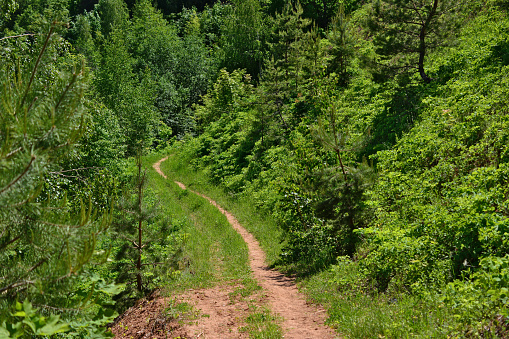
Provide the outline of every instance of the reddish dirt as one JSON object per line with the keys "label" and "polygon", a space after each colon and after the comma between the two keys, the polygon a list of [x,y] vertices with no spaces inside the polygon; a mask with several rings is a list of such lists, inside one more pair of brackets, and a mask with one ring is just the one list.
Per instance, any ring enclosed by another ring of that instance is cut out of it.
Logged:
{"label": "reddish dirt", "polygon": [[[225,215],[232,226],[243,238],[248,245],[250,265],[254,275],[262,288],[271,309],[281,317],[284,338],[300,339],[335,338],[336,336],[332,329],[324,325],[326,314],[323,308],[307,302],[303,295],[299,293],[294,280],[275,270],[269,269],[265,262],[265,254],[254,236],[244,229],[233,215],[225,210],[214,201],[203,194],[190,190],[206,199],[215,206]],[[178,297],[178,301],[187,301],[209,317],[201,317],[195,321],[182,324],[181,330],[185,332],[171,337],[194,338],[245,338],[247,334],[241,332],[243,315],[247,314],[249,304],[245,301],[232,302],[230,295],[233,287],[229,286],[217,286],[211,289],[195,290],[189,291],[186,295]],[[160,168],[160,163],[167,159],[167,157],[162,159],[153,165],[154,169],[165,178],[167,178]],[[179,182],[174,182],[185,190],[186,186]],[[161,298],[155,302],[165,304],[165,300]],[[118,338],[122,338],[119,332],[115,332]],[[144,338],[143,336],[135,336],[132,338]],[[138,319],[143,322],[141,314]],[[160,338],[153,336],[147,338]]]}
{"label": "reddish dirt", "polygon": [[[231,297],[236,287],[241,287],[243,286],[220,285],[208,289],[192,290],[182,296],[178,297],[179,302],[186,302],[200,311],[197,318],[193,320],[184,322],[181,327],[187,332],[189,338],[226,339],[239,339],[248,338],[248,333],[242,330],[245,325],[243,320],[249,314],[250,308],[250,301],[244,299],[239,296]],[[255,304],[260,301],[252,299]]]}
{"label": "reddish dirt", "polygon": [[116,338],[145,339],[188,338],[187,334],[183,328],[176,319],[165,314],[165,310],[167,307],[168,299],[162,298],[156,296],[147,298],[139,301],[118,318],[116,320],[114,325],[111,329]]}

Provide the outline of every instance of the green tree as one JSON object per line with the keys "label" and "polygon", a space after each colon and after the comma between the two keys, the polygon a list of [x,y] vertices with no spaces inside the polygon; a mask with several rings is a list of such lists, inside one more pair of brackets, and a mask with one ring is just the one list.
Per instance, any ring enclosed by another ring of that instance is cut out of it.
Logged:
{"label": "green tree", "polygon": [[118,29],[114,29],[107,40],[103,43],[101,54],[101,65],[96,73],[95,82],[96,88],[103,101],[117,116],[121,127],[125,135],[126,149],[126,155],[135,155],[140,146],[147,147],[150,143],[159,119],[159,115],[154,105],[155,84],[151,76],[150,69],[144,68],[135,73],[135,66],[136,60],[130,52],[129,43],[126,39],[125,31]]}
{"label": "green tree", "polygon": [[450,43],[455,37],[462,23],[462,19],[469,10],[469,2],[461,2],[449,0],[374,0],[371,5],[371,11],[368,26],[374,35],[374,42],[377,52],[381,56],[380,65],[392,74],[411,69],[417,70],[423,81],[428,82],[432,80],[425,71],[425,63],[426,57],[432,50]]}
{"label": "green tree", "polygon": [[[36,35],[36,45],[32,54],[23,55],[23,61],[0,58],[0,164],[0,262],[0,312],[4,327],[12,335],[23,333],[25,325],[37,320],[41,324],[46,321],[33,314],[31,304],[63,314],[69,310],[87,318],[83,310],[95,302],[78,295],[76,285],[88,279],[87,264],[99,260],[94,251],[98,236],[104,232],[111,222],[109,209],[98,215],[94,212],[90,203],[83,202],[78,215],[72,213],[65,192],[44,189],[49,172],[58,170],[59,162],[65,159],[83,133],[88,116],[82,105],[83,96],[88,83],[88,73],[81,60],[73,60],[72,56],[65,53],[65,43],[55,31],[59,24],[53,23],[46,34]],[[24,306],[17,305],[15,312],[10,313],[9,308],[17,300],[25,300]],[[48,330],[45,324],[37,330],[33,326],[31,331],[41,334]],[[48,326],[58,324],[58,317],[51,320]],[[25,317],[24,321],[16,323],[16,317]],[[60,327],[51,331],[64,330]],[[101,324],[102,316],[96,324]],[[96,288],[92,287],[90,293]]]}
{"label": "green tree", "polygon": [[71,26],[67,33],[68,38],[75,49],[87,58],[87,65],[92,68],[97,68],[100,60],[99,46],[101,33],[101,19],[96,9],[82,14],[78,14],[71,23]]}
{"label": "green tree", "polygon": [[304,42],[308,28],[313,21],[302,17],[303,11],[302,7],[298,1],[295,5],[290,1],[288,1],[281,12],[276,14],[274,27],[275,31],[274,37],[271,43],[271,51],[279,66],[284,69],[287,77],[290,76],[295,79],[295,84],[298,85],[300,72],[303,63],[300,57],[302,52]]}
{"label": "green tree", "polygon": [[354,150],[347,137],[346,133],[339,124],[338,109],[335,97],[329,93],[321,93],[325,102],[325,119],[320,121],[313,131],[315,136],[327,150],[334,152],[336,159],[335,166],[328,167],[318,173],[317,187],[313,188],[318,192],[315,204],[315,212],[317,217],[328,221],[333,225],[331,230],[336,242],[335,247],[335,255],[347,255],[352,256],[355,252],[359,239],[354,230],[365,227],[367,219],[364,214],[366,209],[366,199],[363,194],[372,182],[371,170],[366,163],[357,164],[350,160],[350,165],[345,161],[348,157],[346,153],[350,153]]}
{"label": "green tree", "polygon": [[105,37],[109,37],[113,30],[117,29],[124,30],[128,24],[129,14],[126,4],[124,0],[100,0],[97,5],[95,9],[98,13],[100,18],[101,32]]}
{"label": "green tree", "polygon": [[266,40],[268,33],[267,24],[265,21],[260,2],[257,0],[242,0],[235,3],[230,14],[227,18],[222,33],[222,46],[224,55],[221,66],[227,68],[230,72],[236,69],[244,69],[256,79],[261,70],[263,61],[267,50]]}
{"label": "green tree", "polygon": [[313,90],[312,84],[316,79],[321,67],[320,63],[320,38],[316,29],[309,30],[311,20],[302,17],[303,10],[299,3],[294,6],[289,0],[282,11],[276,15],[271,50],[272,56],[266,63],[261,78],[260,86],[258,87],[260,102],[258,107],[259,119],[262,123],[261,128],[265,131],[266,141],[277,143],[295,127],[299,124],[303,114],[308,113],[313,110],[306,106],[306,95]]}
{"label": "green tree", "polygon": [[140,1],[135,8],[131,36],[133,55],[137,60],[139,67],[150,67],[157,90],[155,104],[159,111],[164,122],[171,127],[173,134],[181,137],[187,133],[194,133],[195,126],[192,105],[201,101],[201,97],[205,94],[217,69],[214,61],[201,34],[199,19],[197,15],[191,11],[183,29],[183,37],[178,37],[176,28],[165,20],[160,12],[153,8],[148,1]]}
{"label": "green tree", "polygon": [[353,40],[350,34],[348,21],[345,14],[344,5],[340,4],[338,11],[335,17],[333,17],[329,30],[326,36],[328,40],[331,44],[330,59],[328,63],[327,71],[336,73],[339,77],[338,80],[339,84],[343,86],[347,84],[350,76],[348,69],[349,65],[354,54]]}
{"label": "green tree", "polygon": [[147,294],[157,281],[161,281],[160,277],[171,272],[174,267],[179,251],[172,246],[175,239],[169,236],[170,221],[161,217],[160,208],[155,200],[148,198],[147,190],[147,176],[142,164],[141,149],[136,158],[136,172],[132,177],[132,181],[123,193],[118,202],[118,209],[119,213],[112,223],[117,239],[112,242],[119,247],[114,264],[114,270],[117,274],[116,279],[118,283],[126,283],[126,289],[116,296],[118,300],[117,304],[120,308],[129,307],[132,302]]}
{"label": "green tree", "polygon": [[6,34],[10,36],[17,34],[32,34],[35,32],[40,32],[40,28],[49,24],[48,20],[56,20],[62,22],[67,22],[69,17],[68,4],[68,0],[8,0],[1,3],[0,8],[0,34]]}

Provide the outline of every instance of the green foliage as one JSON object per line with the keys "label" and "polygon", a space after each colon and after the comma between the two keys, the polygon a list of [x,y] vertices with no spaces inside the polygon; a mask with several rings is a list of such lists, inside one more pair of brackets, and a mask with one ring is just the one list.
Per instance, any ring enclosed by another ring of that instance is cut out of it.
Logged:
{"label": "green foliage", "polygon": [[150,72],[146,67],[138,73],[134,71],[135,60],[129,51],[129,45],[123,30],[114,29],[103,46],[101,66],[96,75],[95,84],[98,91],[107,106],[115,112],[125,136],[126,147],[126,155],[134,155],[139,147],[147,147],[152,137],[159,117],[154,105],[155,84],[150,76]]}
{"label": "green foliage", "polygon": [[[106,231],[111,220],[109,208],[93,208],[90,199],[88,203],[78,202],[78,214],[68,202],[65,191],[44,190],[41,194],[46,178],[58,168],[60,162],[65,160],[84,132],[87,114],[83,107],[83,97],[88,81],[87,72],[81,60],[77,60],[67,53],[66,44],[59,35],[53,33],[56,24],[52,24],[46,35],[37,36],[32,53],[19,55],[17,62],[2,58],[0,62],[2,107],[0,111],[0,172],[0,203],[3,207],[0,212],[0,257],[3,264],[0,269],[1,285],[0,311],[5,324],[15,324],[16,328],[6,325],[10,335],[17,336],[25,332],[42,335],[67,330],[67,326],[54,315],[43,316],[32,310],[31,305],[58,312],[63,320],[70,314],[79,314],[85,319],[92,318],[87,308],[102,308],[94,301],[84,303],[82,299],[71,297],[81,280],[86,279],[88,264],[101,262],[104,258],[94,250],[100,235]],[[9,316],[7,310],[14,300],[24,300],[23,308]],[[96,326],[90,325],[97,332],[104,332],[105,321]],[[16,322],[17,317],[24,318]],[[21,66],[20,59],[25,61]]]}
{"label": "green foliage", "polygon": [[[250,226],[271,251],[271,261],[304,275],[333,267],[311,278],[330,298],[315,296],[330,306],[331,322],[351,336],[420,337],[505,336],[507,286],[505,274],[508,249],[508,90],[509,58],[507,1],[402,1],[398,0],[270,2],[245,0],[205,7],[203,2],[187,2],[182,13],[166,17],[148,1],[100,0],[93,9],[84,2],[63,0],[7,1],[0,5],[0,71],[2,79],[0,121],[0,206],[0,259],[9,265],[0,267],[0,310],[9,310],[16,300],[26,300],[40,310],[18,321],[9,311],[4,324],[49,321],[49,310],[55,310],[72,329],[66,336],[104,336],[103,325],[113,316],[106,279],[130,282],[117,299],[125,301],[140,295],[131,282],[141,279],[141,290],[151,289],[171,277],[176,284],[206,284],[218,276],[243,278],[237,241],[204,202],[186,192],[173,194],[186,211],[167,205],[157,212],[155,190],[169,187],[161,181],[145,190],[143,175],[131,173],[124,158],[150,148],[167,149],[176,139],[183,139],[173,147],[183,153],[182,163],[171,162],[180,174],[187,163],[206,174],[214,185],[226,190],[231,200],[248,201],[256,210],[275,219],[278,227]],[[112,196],[120,195],[115,238],[102,237],[111,219]],[[43,32],[50,17],[63,33],[69,10],[74,16],[65,39]],[[210,230],[188,225],[185,213],[213,222]],[[166,14],[180,10],[181,2],[155,1]],[[83,53],[92,74],[92,85],[87,93],[88,71],[73,52]],[[119,195],[118,186],[133,179],[138,190]],[[184,240],[194,248],[179,264],[177,258]],[[262,312],[250,319],[254,325],[271,317]],[[212,264],[216,258],[227,258],[228,264]],[[114,255],[111,264],[103,264],[111,250]],[[199,175],[191,183],[207,186]],[[166,266],[172,274],[156,276]],[[165,222],[170,209],[178,215]],[[442,292],[444,303],[435,299]],[[103,252],[95,252],[97,242]]]}
{"label": "green foliage", "polygon": [[[183,38],[178,36],[177,29],[164,18],[162,14],[151,5],[149,1],[138,1],[134,7],[131,20],[122,15],[109,28],[106,40],[102,39],[102,35],[95,35],[94,44],[101,47],[99,56],[89,52],[92,59],[98,66],[96,84],[98,91],[108,108],[112,109],[119,118],[121,126],[125,131],[128,156],[133,154],[140,143],[146,147],[154,142],[153,138],[157,136],[158,123],[160,119],[171,128],[172,134],[180,138],[187,133],[192,133],[195,127],[191,106],[200,101],[215,73],[217,62],[206,47],[205,40],[201,37],[199,27],[184,32]],[[99,17],[104,22],[99,4],[94,13],[85,15],[91,26],[94,18]],[[93,48],[89,38],[83,48],[84,52]],[[78,34],[86,36],[86,26]],[[83,19],[77,18],[76,27]],[[155,143],[165,143],[167,140],[159,140]]]}
{"label": "green foliage", "polygon": [[[213,88],[204,98],[204,106],[196,108],[196,115],[199,120],[200,126],[207,126],[206,132],[200,136],[200,144],[196,152],[202,158],[202,162],[209,166],[211,178],[219,183],[229,181],[228,185],[234,190],[243,183],[231,178],[240,173],[248,163],[246,158],[249,154],[250,147],[256,139],[256,131],[251,128],[251,123],[254,119],[253,111],[248,109],[242,102],[247,99],[253,91],[248,78],[243,71],[235,71],[230,75],[226,70],[222,70]],[[223,156],[218,156],[221,152]]]}
{"label": "green foliage", "polygon": [[23,336],[29,336],[33,335],[38,336],[46,336],[69,331],[70,330],[69,325],[61,321],[59,315],[51,315],[48,317],[40,316],[37,312],[37,310],[33,308],[32,304],[26,300],[22,304],[16,301],[15,312],[11,315],[17,319],[16,323],[8,324],[4,322],[0,328],[0,336],[7,338],[17,338]]}
{"label": "green foliage", "polygon": [[507,256],[501,257],[496,257],[492,256],[483,258],[480,261],[478,269],[470,275],[469,280],[463,281],[457,280],[449,284],[444,292],[443,301],[452,308],[455,317],[463,326],[454,329],[457,337],[505,337],[507,333],[506,321],[508,314],[507,303],[509,295],[509,260]]}
{"label": "green foliage", "polygon": [[64,332],[67,338],[110,338],[114,336],[107,327],[119,314],[113,310],[111,297],[120,292],[122,286],[107,283],[95,275],[90,276],[86,273],[82,278],[82,284],[74,292],[71,297],[80,311],[80,316],[76,317],[72,314],[55,315],[33,308],[32,304],[26,299],[22,304],[15,300],[12,307],[13,311],[2,316],[0,327],[0,338],[7,338],[46,336]]}
{"label": "green foliage", "polygon": [[97,40],[102,37],[101,28],[101,20],[98,11],[90,11],[92,12],[87,12],[77,15],[72,22],[67,34],[75,49],[79,52],[87,57],[88,65],[94,67],[98,65],[100,58],[100,56],[97,44]]}
{"label": "green foliage", "polygon": [[227,68],[230,72],[236,69],[246,69],[247,73],[257,78],[261,71],[262,65],[267,49],[267,41],[268,29],[266,20],[263,15],[261,2],[257,0],[242,0],[236,2],[230,10],[230,14],[226,17],[224,26],[222,28],[222,37],[221,44],[224,55],[221,66]]}
{"label": "green foliage", "polygon": [[450,309],[433,294],[425,296],[414,296],[406,294],[378,294],[366,281],[362,274],[357,262],[347,257],[339,257],[336,265],[313,276],[305,279],[302,283],[303,289],[314,301],[323,303],[329,315],[328,324],[339,330],[344,337],[351,338],[447,338],[451,328],[458,325]]}
{"label": "green foliage", "polygon": [[351,27],[345,15],[344,5],[340,4],[337,14],[332,20],[331,24],[331,28],[327,35],[327,39],[331,43],[330,60],[328,63],[327,72],[334,72],[339,76],[339,85],[347,85],[350,76],[349,71],[349,66],[354,53],[353,44],[353,40],[351,34]]}
{"label": "green foliage", "polygon": [[115,30],[125,30],[129,17],[129,13],[125,1],[121,0],[100,0],[97,5],[96,10],[100,18],[101,32],[105,37],[109,37],[111,33]]}
{"label": "green foliage", "polygon": [[[303,0],[299,2],[303,8],[303,13],[304,17],[313,20],[320,28],[325,29],[334,20],[334,16],[343,4],[346,14],[349,14],[360,7],[365,1],[351,0],[336,1],[326,0]],[[287,1],[283,0],[271,0],[268,6],[268,11],[271,13],[276,13],[282,9]]]}
{"label": "green foliage", "polygon": [[[475,39],[465,39],[463,45],[458,47],[462,52],[459,58],[452,57],[441,61],[455,69],[461,80],[449,80],[422,102],[427,106],[426,115],[411,131],[400,139],[393,149],[377,153],[379,180],[372,193],[370,204],[375,212],[375,222],[363,233],[368,239],[364,262],[369,275],[383,291],[389,287],[421,291],[432,286],[442,286],[446,282],[461,276],[461,272],[470,266],[477,266],[481,257],[491,255],[503,256],[508,250],[505,243],[505,232],[507,222],[505,212],[507,179],[506,135],[507,121],[506,68],[501,59],[494,59],[497,48],[478,49],[482,41],[489,41],[493,47],[503,43],[508,20],[498,17],[496,24],[487,17],[479,17],[465,33],[470,35],[473,30],[479,31],[486,27],[486,34]],[[469,68],[462,58],[470,58],[474,60]]]}
{"label": "green foliage", "polygon": [[9,1],[4,1],[0,7],[0,29],[4,28],[7,22],[9,22],[11,18],[15,12],[19,7],[19,4],[17,0],[7,0]]}
{"label": "green foliage", "polygon": [[[324,164],[318,159],[322,156],[330,158],[326,151],[313,151],[305,148],[317,148],[317,142],[312,142],[308,125],[331,105],[331,100],[320,99],[337,93],[321,93],[320,88],[336,83],[335,74],[328,78],[322,73],[326,66],[326,53],[317,30],[306,31],[311,21],[302,18],[302,8],[288,3],[283,12],[276,17],[274,41],[271,47],[274,58],[268,63],[256,89],[242,79],[243,73],[222,71],[212,90],[204,97],[203,106],[196,106],[196,112],[203,133],[196,142],[188,145],[200,159],[197,163],[205,167],[213,182],[222,184],[228,191],[252,197],[254,204],[260,208],[275,213],[282,226],[287,244],[283,257],[287,263],[298,260],[306,261],[304,266],[319,268],[330,264],[338,253],[353,253],[357,237],[351,231],[363,223],[353,226],[353,210],[360,210],[363,203],[356,202],[366,187],[359,180],[361,171],[357,169],[349,182],[339,186],[344,188],[344,193],[337,189],[337,180],[330,186],[331,192],[319,189],[327,179],[320,181],[320,173],[324,173]],[[337,213],[327,213],[328,217],[319,222],[315,213],[317,208],[332,210],[337,209]],[[316,207],[328,199],[321,200],[320,196],[331,195],[335,196],[327,207]],[[340,209],[336,197],[343,197],[345,204]],[[352,221],[348,227],[343,226],[348,220]],[[327,220],[331,224],[323,227]],[[350,192],[353,186],[356,193]]]}
{"label": "green foliage", "polygon": [[[200,27],[200,32],[204,37],[206,45],[215,49],[219,47],[218,45],[220,41],[223,28],[228,15],[231,11],[230,4],[223,3],[219,2],[215,2],[213,6],[206,6],[203,11],[199,14],[198,18]],[[186,9],[182,9],[182,17],[186,13]],[[197,12],[192,14],[198,14]]]}
{"label": "green foliage", "polygon": [[[338,255],[348,255],[354,262],[350,268],[356,272],[356,282],[347,284],[354,289],[362,286],[362,292],[347,301],[362,300],[370,314],[361,325],[350,322],[351,332],[361,336],[372,332],[391,337],[400,337],[410,333],[420,336],[447,336],[455,327],[466,323],[467,317],[449,320],[452,305],[439,303],[434,296],[449,282],[464,276],[464,272],[479,265],[481,258],[489,256],[503,257],[507,252],[507,129],[507,14],[488,4],[476,17],[471,12],[478,4],[468,2],[466,13],[459,13],[455,4],[439,1],[435,12],[423,3],[414,8],[397,8],[396,3],[380,2],[379,9],[371,3],[354,13],[351,20],[341,15],[325,41],[302,18],[304,12],[297,6],[289,6],[275,17],[270,59],[266,60],[259,82],[254,87],[242,81],[242,73],[222,71],[216,83],[197,110],[202,134],[182,147],[196,159],[192,162],[235,197],[247,196],[261,211],[274,215],[284,235],[280,262],[302,274],[317,271],[334,263]],[[375,58],[386,66],[419,67],[420,47],[426,59],[425,77],[436,79],[430,84],[416,80],[418,76],[386,77],[384,82],[377,82],[380,71],[364,67],[366,59]],[[375,32],[373,45],[368,31],[361,29],[363,14],[380,9],[377,24],[385,30]],[[419,39],[406,39],[399,30],[407,28],[419,33],[419,27],[429,29],[422,47]],[[411,14],[430,17],[429,23],[411,24]],[[368,157],[376,166],[377,179],[362,158]],[[404,299],[401,306],[387,306],[393,296]],[[441,307],[429,320],[425,314],[435,307]],[[439,34],[448,34],[451,40],[441,41]],[[414,320],[411,309],[415,306],[420,308]],[[486,320],[502,324],[503,317]],[[402,321],[390,320],[403,313]],[[347,313],[353,310],[345,306],[340,312]],[[471,15],[468,22],[462,20],[464,15]],[[475,312],[465,311],[473,320]]]}
{"label": "green foliage", "polygon": [[41,28],[44,30],[50,21],[63,22],[68,22],[68,0],[35,0],[29,1],[23,0],[3,1],[0,7],[0,35],[6,35],[25,34],[28,32],[41,32]]}

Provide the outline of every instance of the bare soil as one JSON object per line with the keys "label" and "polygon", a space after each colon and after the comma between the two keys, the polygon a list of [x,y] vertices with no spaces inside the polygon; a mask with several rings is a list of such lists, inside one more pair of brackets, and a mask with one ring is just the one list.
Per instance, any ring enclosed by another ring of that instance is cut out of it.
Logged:
{"label": "bare soil", "polygon": [[118,318],[116,319],[115,324],[111,329],[116,338],[122,338],[139,339],[146,338],[155,339],[178,338],[187,338],[187,334],[184,329],[175,318],[165,313],[169,299],[156,296],[146,298],[139,301]]}
{"label": "bare soil", "polygon": [[[191,305],[200,312],[194,320],[182,322],[182,327],[187,333],[187,338],[230,339],[248,338],[248,333],[242,329],[246,325],[244,321],[250,311],[250,301],[242,298],[240,296],[232,297],[232,294],[237,286],[225,285],[219,285],[208,289],[192,290],[178,298],[180,302],[186,302]],[[259,300],[253,299],[253,303],[259,303]]]}
{"label": "bare soil", "polygon": [[[231,293],[235,287],[230,284],[225,284],[208,289],[192,290],[183,295],[177,297],[177,302],[186,302],[198,309],[204,315],[191,321],[177,321],[164,316],[164,310],[169,300],[162,298],[156,298],[152,301],[145,300],[127,311],[117,323],[113,329],[116,338],[207,338],[211,339],[220,338],[247,338],[247,333],[242,331],[245,317],[249,312],[250,301],[241,299],[232,300]],[[281,317],[284,338],[299,339],[336,338],[334,331],[325,325],[326,314],[324,309],[317,305],[307,302],[304,296],[298,292],[294,279],[268,267],[265,262],[265,254],[254,236],[241,226],[236,218],[210,198],[200,193],[190,190],[206,199],[215,206],[225,215],[232,226],[243,238],[248,245],[250,265],[254,276],[263,290],[252,302],[262,303],[267,302],[271,310]],[[167,178],[160,168],[160,163],[167,160],[167,156],[153,165],[154,169],[165,178]],[[186,189],[185,185],[179,182],[174,182],[182,188]],[[158,336],[157,329],[161,334],[166,331],[166,336]],[[167,319],[167,324],[162,320]],[[130,331],[125,330],[126,326]]]}

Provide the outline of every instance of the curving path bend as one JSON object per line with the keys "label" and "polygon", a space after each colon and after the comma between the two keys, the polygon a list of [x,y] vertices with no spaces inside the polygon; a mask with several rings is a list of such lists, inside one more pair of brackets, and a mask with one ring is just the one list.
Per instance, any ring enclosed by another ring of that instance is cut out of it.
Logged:
{"label": "curving path bend", "polygon": [[[299,293],[294,280],[275,270],[269,268],[265,263],[265,253],[264,253],[255,237],[242,227],[236,218],[210,198],[198,192],[190,190],[193,193],[203,197],[216,207],[225,215],[232,226],[242,237],[247,244],[249,252],[250,265],[254,275],[261,287],[265,290],[271,310],[283,318],[282,326],[284,334],[284,338],[299,339],[317,339],[338,338],[332,329],[324,325],[326,318],[326,314],[324,309],[316,305],[308,303],[303,296]],[[160,170],[160,164],[169,157],[166,157],[153,164],[153,168],[167,180],[167,176]],[[205,338],[223,338],[220,336],[216,336],[212,333],[207,333],[207,329],[203,333]],[[178,186],[185,190],[186,186],[180,182],[174,181]],[[210,294],[209,297],[213,298],[215,294]]]}

